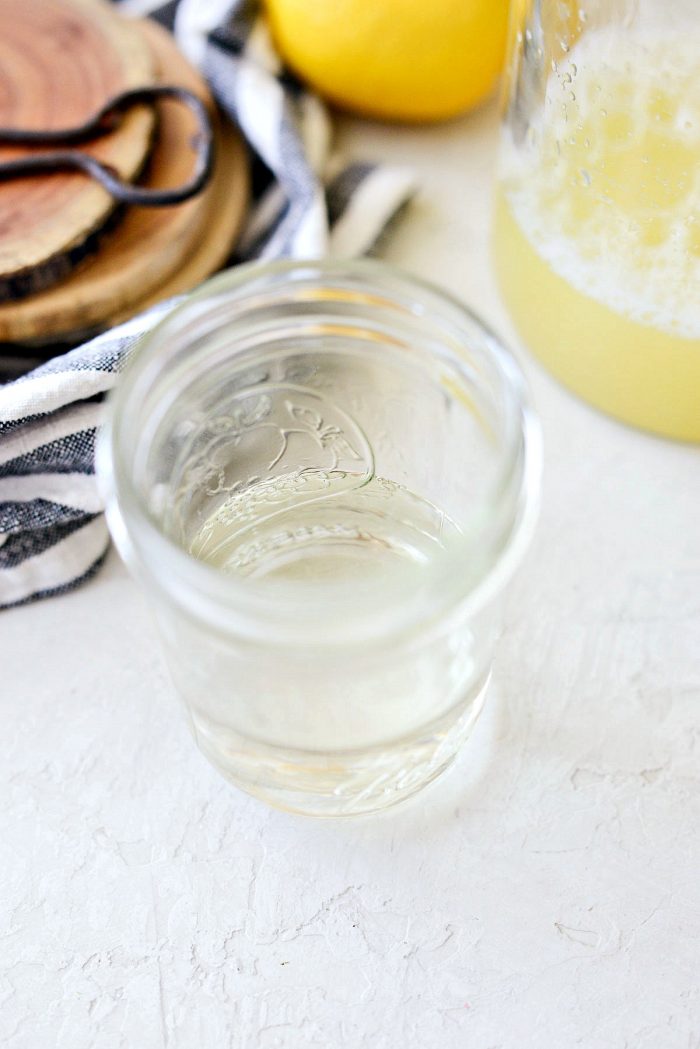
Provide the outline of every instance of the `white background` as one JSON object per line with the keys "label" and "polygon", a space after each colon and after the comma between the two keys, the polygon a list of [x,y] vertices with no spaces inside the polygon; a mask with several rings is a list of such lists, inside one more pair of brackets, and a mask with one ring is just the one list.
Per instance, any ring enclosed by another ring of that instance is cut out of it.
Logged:
{"label": "white background", "polygon": [[[415,1049],[698,1049],[700,1042],[700,462],[698,450],[654,439],[617,425],[574,400],[521,353],[544,421],[546,465],[542,518],[532,551],[513,588],[488,708],[454,772],[418,800],[383,817],[349,822],[314,822],[274,812],[229,788],[196,752],[171,694],[147,609],[114,555],[98,578],[73,595],[0,615],[0,1043],[8,1049],[226,1049]],[[422,179],[420,197],[384,248],[384,256],[453,289],[512,341],[491,275],[488,247],[489,195],[496,136],[494,107],[459,122],[429,130],[398,130],[346,121],[340,135],[350,153],[411,164]]]}

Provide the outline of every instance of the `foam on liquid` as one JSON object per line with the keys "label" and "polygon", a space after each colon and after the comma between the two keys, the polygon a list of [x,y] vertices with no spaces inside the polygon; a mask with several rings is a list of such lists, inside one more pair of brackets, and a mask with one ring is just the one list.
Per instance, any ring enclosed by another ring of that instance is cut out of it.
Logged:
{"label": "foam on liquid", "polygon": [[629,319],[692,340],[700,335],[700,33],[621,32],[605,28],[587,32],[549,76],[544,107],[539,123],[529,129],[527,144],[516,147],[506,138],[501,166],[502,184],[513,215],[537,253],[573,287]]}

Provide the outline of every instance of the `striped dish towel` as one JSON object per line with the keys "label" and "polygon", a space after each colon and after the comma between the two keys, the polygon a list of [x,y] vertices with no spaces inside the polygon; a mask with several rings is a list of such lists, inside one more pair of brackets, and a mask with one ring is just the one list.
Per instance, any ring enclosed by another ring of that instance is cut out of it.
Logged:
{"label": "striped dish towel", "polygon": [[[181,48],[203,73],[220,105],[240,127],[253,153],[253,204],[234,259],[286,257],[354,256],[369,251],[386,225],[413,193],[412,177],[402,169],[356,163],[341,168],[331,153],[331,128],[324,106],[284,69],[272,45],[257,2],[249,0],[175,0],[161,5],[145,0],[123,0],[118,6],[126,13],[152,16],[173,31]],[[109,540],[94,475],[95,435],[103,414],[103,400],[134,344],[174,305],[172,301],[162,304],[0,388],[0,609],[70,590],[95,572],[107,553]]]}

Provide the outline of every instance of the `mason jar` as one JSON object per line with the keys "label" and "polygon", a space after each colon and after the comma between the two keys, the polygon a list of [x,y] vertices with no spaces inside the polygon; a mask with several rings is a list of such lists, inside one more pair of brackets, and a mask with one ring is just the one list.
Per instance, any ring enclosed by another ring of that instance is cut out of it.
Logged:
{"label": "mason jar", "polygon": [[238,267],[208,282],[165,317],[135,351],[114,392],[99,446],[98,463],[111,531],[122,556],[152,601],[173,679],[195,740],[208,759],[238,787],[279,807],[332,817],[381,809],[414,793],[449,767],[481,711],[491,665],[501,593],[530,533],[538,492],[539,434],[516,363],[492,333],[459,302],[429,285],[376,262],[282,262]]}

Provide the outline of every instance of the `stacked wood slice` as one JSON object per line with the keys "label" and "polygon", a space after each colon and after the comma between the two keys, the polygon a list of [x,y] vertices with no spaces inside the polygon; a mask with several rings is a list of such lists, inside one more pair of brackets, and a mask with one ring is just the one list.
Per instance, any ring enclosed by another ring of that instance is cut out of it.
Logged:
{"label": "stacked wood slice", "polygon": [[[179,52],[171,36],[154,22],[126,20],[100,0],[0,0],[0,127],[43,130],[71,127],[84,123],[114,96],[128,89],[162,83],[185,87],[206,101],[215,127],[215,160],[212,178],[198,195],[181,204],[164,207],[118,207],[102,186],[79,172],[54,172],[0,181],[0,343],[30,346],[74,341],[117,323],[165,297],[191,289],[224,263],[231,252],[247,200],[248,178],[244,147],[234,130],[217,121],[214,106],[204,81]],[[168,100],[154,108],[140,105],[129,110],[116,130],[77,147],[114,168],[121,178],[151,187],[172,188],[188,181],[194,162],[191,141],[197,126],[191,111]],[[0,162],[48,148],[0,144]]]}

